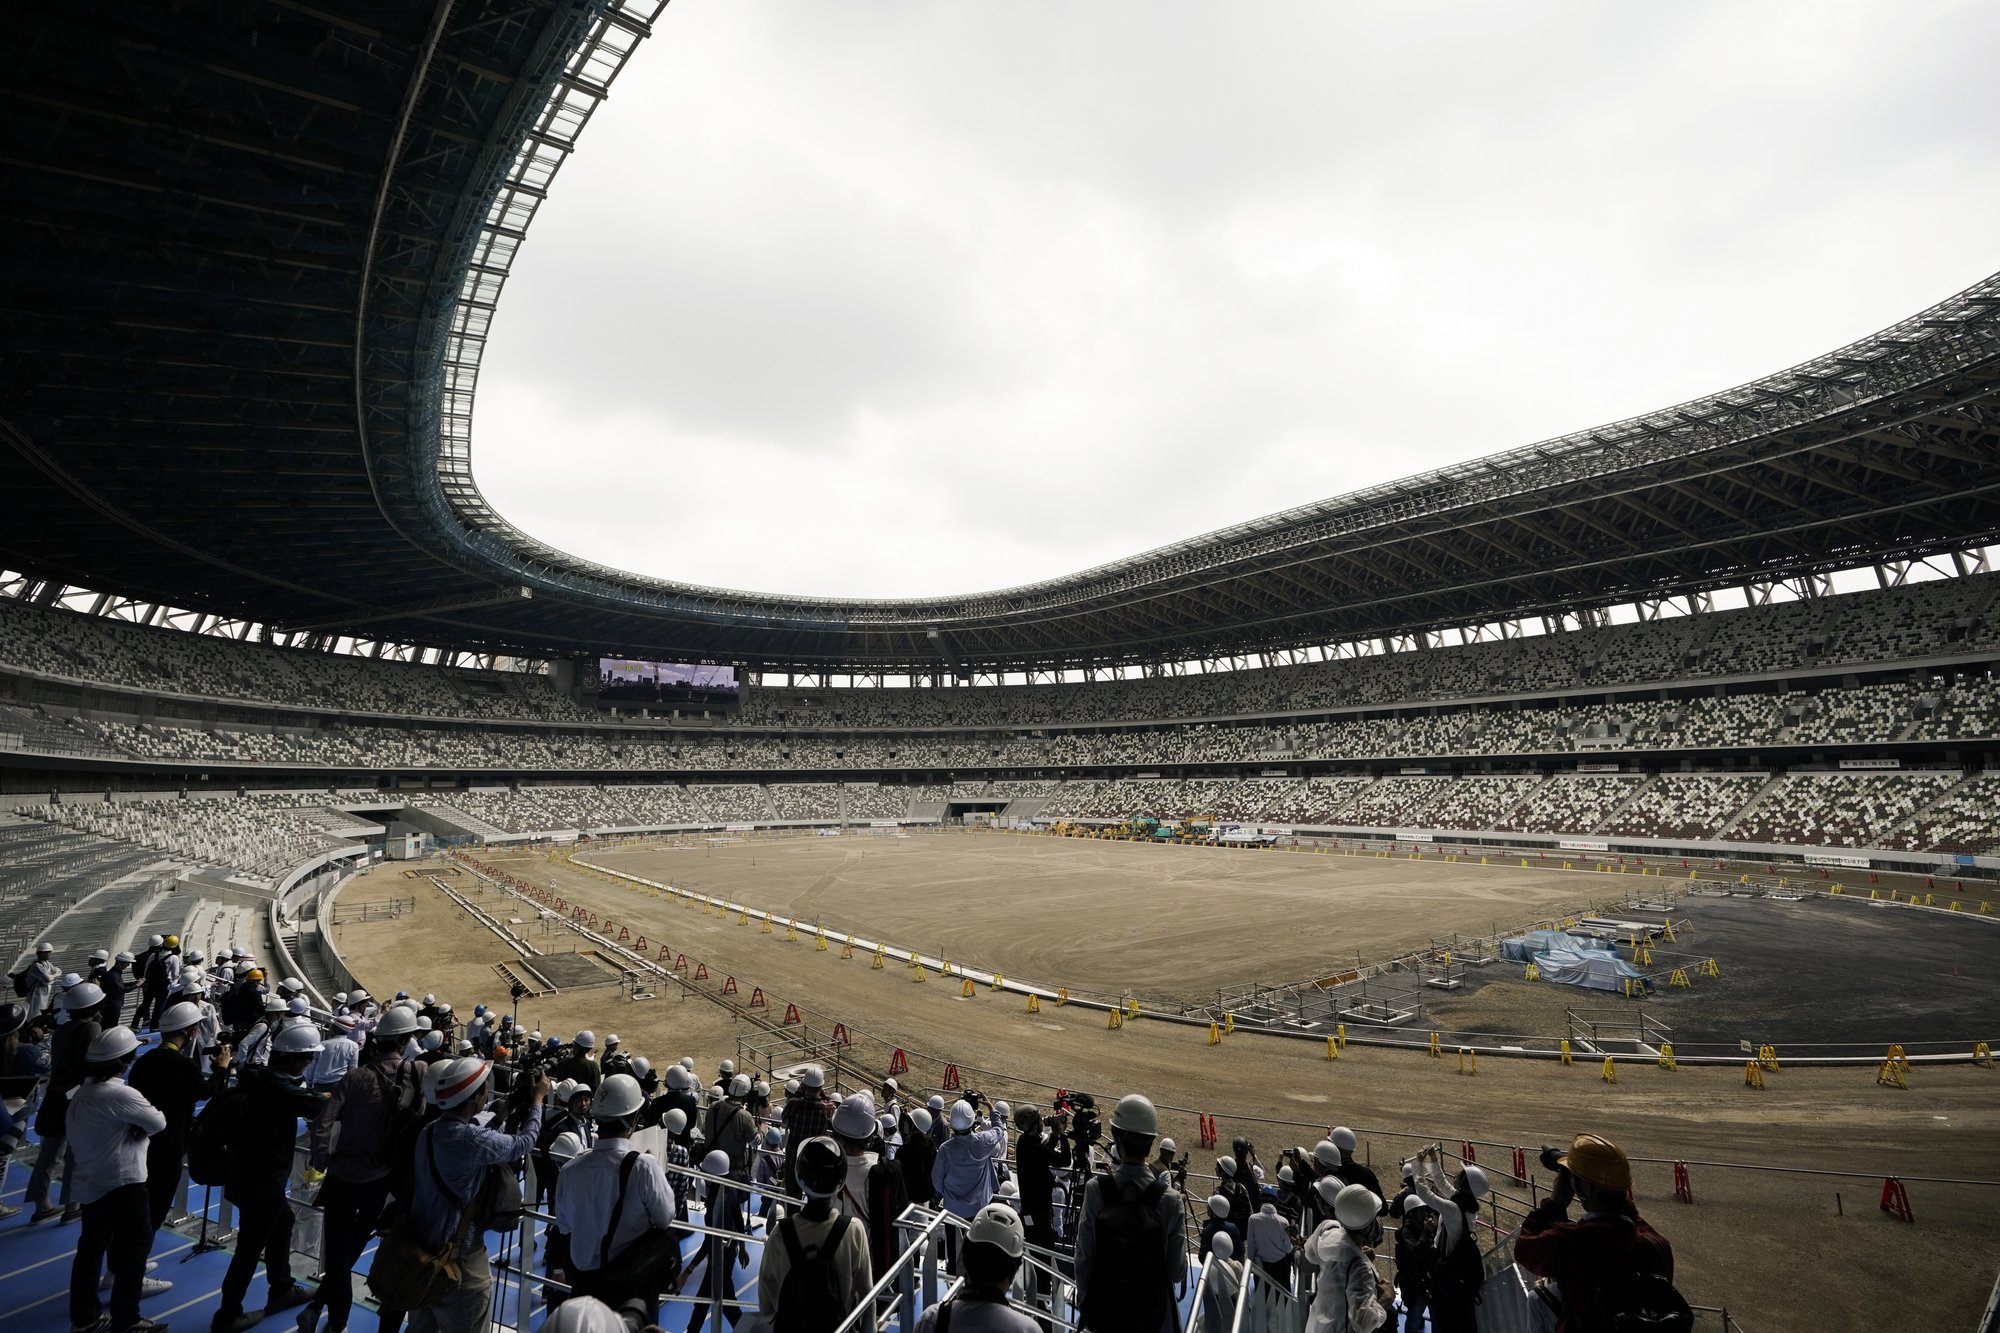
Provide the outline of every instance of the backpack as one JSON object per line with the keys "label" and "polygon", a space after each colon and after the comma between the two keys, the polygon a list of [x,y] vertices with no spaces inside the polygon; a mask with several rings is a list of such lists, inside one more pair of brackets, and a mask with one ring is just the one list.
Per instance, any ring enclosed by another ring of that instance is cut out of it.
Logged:
{"label": "backpack", "polygon": [[249,1095],[241,1086],[229,1088],[209,1099],[195,1119],[187,1139],[187,1169],[190,1182],[206,1186],[230,1186],[235,1178],[235,1156],[231,1146],[244,1143]]}
{"label": "backpack", "polygon": [[824,1240],[811,1252],[803,1248],[798,1237],[795,1218],[787,1216],[779,1225],[778,1233],[791,1263],[780,1288],[777,1312],[772,1325],[773,1333],[832,1333],[847,1313],[842,1307],[832,1261],[852,1219],[842,1215],[835,1218]]}
{"label": "backpack", "polygon": [[1468,1216],[1465,1230],[1457,1246],[1446,1250],[1447,1234],[1441,1224],[1436,1232],[1430,1276],[1430,1290],[1434,1307],[1438,1305],[1453,1307],[1477,1303],[1485,1280],[1484,1266],[1472,1222]]}
{"label": "backpack", "polygon": [[1096,1244],[1088,1280],[1090,1296],[1085,1313],[1085,1325],[1098,1333],[1156,1333],[1166,1322],[1172,1302],[1165,1252],[1166,1240],[1157,1208],[1168,1187],[1165,1177],[1156,1177],[1144,1187],[1100,1178],[1100,1206],[1096,1215]]}
{"label": "backpack", "polygon": [[153,954],[147,962],[143,974],[143,982],[148,986],[163,990],[168,980],[166,961],[169,954],[163,949]]}
{"label": "backpack", "polygon": [[1598,1280],[1593,1287],[1592,1317],[1586,1333],[1691,1333],[1695,1316],[1690,1306],[1669,1280],[1657,1274],[1635,1273]]}

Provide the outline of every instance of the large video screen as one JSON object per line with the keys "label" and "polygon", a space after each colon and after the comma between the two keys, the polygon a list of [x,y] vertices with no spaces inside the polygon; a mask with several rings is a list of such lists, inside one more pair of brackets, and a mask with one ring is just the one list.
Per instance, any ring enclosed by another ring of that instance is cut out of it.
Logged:
{"label": "large video screen", "polygon": [[606,699],[637,702],[731,704],[739,699],[739,678],[735,667],[722,665],[671,663],[606,658],[599,661],[599,694]]}

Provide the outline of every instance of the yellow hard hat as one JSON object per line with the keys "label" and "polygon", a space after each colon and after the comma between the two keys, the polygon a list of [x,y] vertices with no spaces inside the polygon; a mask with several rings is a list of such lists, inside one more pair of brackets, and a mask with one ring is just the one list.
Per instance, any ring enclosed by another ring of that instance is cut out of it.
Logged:
{"label": "yellow hard hat", "polygon": [[165,936],[164,943],[165,947],[170,948],[178,948],[180,944],[178,936],[170,934]]}
{"label": "yellow hard hat", "polygon": [[252,968],[246,975],[247,980],[255,982],[262,982],[265,978],[265,972],[260,968]]}
{"label": "yellow hard hat", "polygon": [[1575,1136],[1570,1151],[1560,1157],[1560,1163],[1579,1179],[1600,1187],[1616,1190],[1630,1189],[1631,1173],[1629,1162],[1624,1152],[1608,1140],[1594,1134],[1580,1133]]}

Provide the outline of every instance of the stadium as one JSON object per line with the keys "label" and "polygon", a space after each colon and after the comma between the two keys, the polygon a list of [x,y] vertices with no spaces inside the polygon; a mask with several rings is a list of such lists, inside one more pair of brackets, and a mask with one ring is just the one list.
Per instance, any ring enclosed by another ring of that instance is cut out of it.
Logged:
{"label": "stadium", "polygon": [[[472,481],[474,394],[490,325],[538,207],[665,4],[548,0],[460,15],[452,6],[132,5],[14,15],[28,72],[7,86],[0,443],[0,952],[20,977],[47,943],[52,977],[169,936],[219,964],[245,949],[325,1033],[399,991],[507,1014],[523,1033],[619,1032],[626,1052],[785,1082],[813,1064],[838,1096],[896,1079],[913,1106],[973,1089],[1019,1106],[1145,1093],[1188,1162],[1189,1244],[1232,1138],[1255,1140],[1275,1197],[1280,1150],[1351,1130],[1381,1180],[1433,1142],[1493,1181],[1479,1225],[1483,1329],[1530,1328],[1534,1281],[1512,1250],[1523,1220],[1555,1187],[1539,1146],[1601,1133],[1630,1155],[1632,1200],[1671,1244],[1697,1329],[1993,1325],[2000,1135],[1990,1044],[2000,1025],[2000,451],[2000,274],[1814,360],[1690,401],[1274,514],[1060,578],[955,597],[850,600],[738,591],[637,575],[572,556],[503,520]],[[0,1205],[41,1205],[0,1222],[0,1329],[59,1328],[78,1236],[27,1122],[49,1084],[2,1068],[19,1127]],[[224,1280],[247,1213],[189,1179],[151,1243],[160,1323],[249,1317]],[[951,1281],[922,1262],[958,1220],[919,1209],[903,1223],[874,1327],[903,1329]],[[541,1213],[500,1234],[485,1326],[542,1327]],[[1304,1329],[1311,1295],[1240,1275],[1224,1328]],[[290,1185],[292,1271],[313,1286],[326,1261],[305,1149]],[[1193,1329],[1222,1271],[1191,1259],[1174,1319]],[[674,1331],[722,1317],[690,1287],[657,1315]],[[352,1328],[388,1326],[358,1277]],[[1078,1326],[1053,1248],[1054,1324]],[[693,1230],[685,1263],[699,1273],[712,1231]],[[683,1156],[668,1177],[714,1192]]]}

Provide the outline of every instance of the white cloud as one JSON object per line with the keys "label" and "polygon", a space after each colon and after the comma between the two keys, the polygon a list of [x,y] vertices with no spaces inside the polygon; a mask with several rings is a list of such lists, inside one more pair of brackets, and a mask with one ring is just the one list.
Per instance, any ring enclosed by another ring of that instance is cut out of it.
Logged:
{"label": "white cloud", "polygon": [[2000,43],[2000,9],[1976,3],[1611,6],[1453,4],[727,5],[678,0],[601,109],[535,225],[496,322],[475,420],[475,471],[493,504],[530,533],[587,557],[668,578],[778,592],[875,597],[964,592],[1051,577],[1330,494],[1659,407],[1769,372],[1890,323],[1989,272],[2000,183],[2000,122],[1981,57]]}

